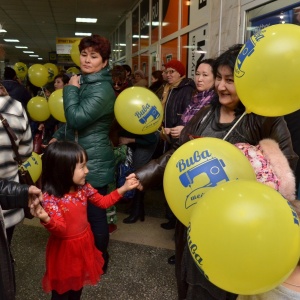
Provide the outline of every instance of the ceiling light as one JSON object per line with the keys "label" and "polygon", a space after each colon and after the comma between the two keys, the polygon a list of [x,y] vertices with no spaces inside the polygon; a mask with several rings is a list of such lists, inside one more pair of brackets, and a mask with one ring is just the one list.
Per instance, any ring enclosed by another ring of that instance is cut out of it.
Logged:
{"label": "ceiling light", "polygon": [[39,57],[38,56],[38,60],[43,60],[43,58]]}
{"label": "ceiling light", "polygon": [[95,23],[97,22],[97,18],[76,18],[76,22],[91,23]]}
{"label": "ceiling light", "polygon": [[37,55],[32,54],[28,56],[32,57],[39,57],[39,55],[38,55]]}
{"label": "ceiling light", "polygon": [[19,42],[19,40],[15,39],[4,39],[5,42]]}
{"label": "ceiling light", "polygon": [[34,53],[34,51],[23,51],[23,53]]}
{"label": "ceiling light", "polygon": [[28,47],[26,46],[15,46],[15,48],[22,49],[28,49]]}
{"label": "ceiling light", "polygon": [[79,32],[75,32],[75,35],[78,36],[90,36],[93,34],[91,33],[87,33]]}

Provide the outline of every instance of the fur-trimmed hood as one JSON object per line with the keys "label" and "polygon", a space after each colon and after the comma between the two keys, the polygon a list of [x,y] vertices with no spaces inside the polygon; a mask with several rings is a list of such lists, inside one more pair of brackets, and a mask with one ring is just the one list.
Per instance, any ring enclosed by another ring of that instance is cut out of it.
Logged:
{"label": "fur-trimmed hood", "polygon": [[295,182],[295,177],[290,167],[287,159],[281,151],[277,142],[271,139],[264,139],[259,142],[259,145],[255,146],[245,143],[239,143],[235,144],[244,154],[248,158],[254,169],[258,181],[270,186],[277,190],[280,194],[288,200],[295,200],[295,193],[296,189]]}

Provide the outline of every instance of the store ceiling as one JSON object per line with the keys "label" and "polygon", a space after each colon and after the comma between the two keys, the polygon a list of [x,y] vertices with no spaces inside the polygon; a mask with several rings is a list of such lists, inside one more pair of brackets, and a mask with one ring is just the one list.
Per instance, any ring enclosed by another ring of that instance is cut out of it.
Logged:
{"label": "store ceiling", "polygon": [[[113,31],[121,20],[133,7],[139,1],[135,0],[112,0],[108,1],[104,0],[9,0],[0,2],[0,25],[8,32],[0,34],[0,61],[3,60],[10,64],[17,62],[32,63],[44,63],[48,62],[49,52],[56,51],[56,37],[76,37],[74,32],[87,32],[96,33],[108,37]],[[96,24],[75,23],[76,17],[93,18],[99,19]],[[38,61],[37,58],[30,58],[28,54],[23,53],[24,50],[32,51],[44,59]],[[4,41],[3,39],[18,39],[20,43],[9,43]],[[27,46],[29,49],[18,49],[14,46]]]}

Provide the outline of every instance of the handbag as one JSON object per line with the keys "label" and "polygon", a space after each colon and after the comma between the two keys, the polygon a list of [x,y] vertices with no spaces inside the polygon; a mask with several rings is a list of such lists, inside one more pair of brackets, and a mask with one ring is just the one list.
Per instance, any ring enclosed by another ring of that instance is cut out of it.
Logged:
{"label": "handbag", "polygon": [[[17,139],[17,137],[7,121],[0,112],[0,119],[10,139],[12,146],[12,148],[15,154],[15,158],[14,158],[18,164],[18,171],[19,181],[21,184],[34,185],[34,183],[29,172],[24,167],[22,163],[23,163],[20,155],[18,151],[18,147],[15,142]],[[31,219],[34,217],[30,212],[30,207],[25,207],[27,208],[22,208],[24,209],[24,213],[26,218]]]}

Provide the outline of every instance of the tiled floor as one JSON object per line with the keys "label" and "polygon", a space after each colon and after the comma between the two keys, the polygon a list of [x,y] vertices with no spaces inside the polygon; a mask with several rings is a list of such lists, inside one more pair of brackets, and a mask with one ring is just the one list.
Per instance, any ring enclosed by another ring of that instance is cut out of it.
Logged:
{"label": "tiled floor", "polygon": [[[118,203],[118,229],[112,233],[109,249],[111,259],[107,274],[103,276],[101,282],[96,286],[85,288],[81,300],[97,299],[106,300],[132,300],[136,299],[155,300],[171,300],[176,299],[176,288],[174,272],[174,266],[167,263],[167,258],[174,253],[174,243],[173,238],[174,230],[164,230],[160,227],[160,223],[164,222],[164,202],[161,190],[152,190],[146,193],[145,204],[146,215],[145,222],[137,222],[133,224],[127,224],[121,223],[125,215],[126,204]],[[44,271],[44,262],[45,250],[48,234],[46,230],[40,226],[38,219],[26,220],[21,224],[17,226],[13,241],[13,251],[16,262],[17,292],[17,300],[35,300],[50,299],[50,296],[44,293],[41,288],[41,281]]]}

